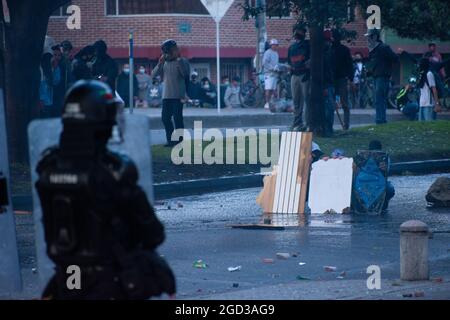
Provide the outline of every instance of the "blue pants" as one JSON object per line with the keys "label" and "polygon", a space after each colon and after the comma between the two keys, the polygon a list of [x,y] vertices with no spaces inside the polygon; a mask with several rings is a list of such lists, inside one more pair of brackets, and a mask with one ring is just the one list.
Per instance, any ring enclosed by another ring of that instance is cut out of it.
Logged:
{"label": "blue pants", "polygon": [[402,109],[402,113],[411,120],[417,120],[419,110],[419,106],[418,103],[414,102],[408,102]]}
{"label": "blue pants", "polygon": [[376,120],[376,124],[382,124],[387,122],[386,117],[387,102],[389,91],[389,77],[376,77],[375,80],[375,98]]}
{"label": "blue pants", "polygon": [[419,116],[419,121],[429,121],[436,120],[436,113],[433,106],[428,106],[424,107],[420,107]]}

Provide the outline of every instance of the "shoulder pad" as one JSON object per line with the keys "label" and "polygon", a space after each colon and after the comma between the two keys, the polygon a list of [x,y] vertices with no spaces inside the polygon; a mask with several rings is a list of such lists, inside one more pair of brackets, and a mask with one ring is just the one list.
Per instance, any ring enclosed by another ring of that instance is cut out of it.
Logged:
{"label": "shoulder pad", "polygon": [[38,173],[42,171],[44,168],[46,166],[52,162],[52,160],[56,159],[58,150],[58,148],[57,146],[53,146],[44,150],[41,154],[41,158],[38,163],[37,166],[36,170]]}
{"label": "shoulder pad", "polygon": [[125,155],[115,152],[108,151],[106,159],[107,163],[107,167],[108,169],[116,180],[116,181],[128,184],[133,184],[137,183],[138,177],[138,172],[137,168],[132,159]]}

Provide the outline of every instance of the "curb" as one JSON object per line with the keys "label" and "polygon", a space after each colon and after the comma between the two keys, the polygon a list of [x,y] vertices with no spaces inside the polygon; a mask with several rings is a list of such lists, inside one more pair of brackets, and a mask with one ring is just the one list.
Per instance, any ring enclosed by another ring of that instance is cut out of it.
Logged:
{"label": "curb", "polygon": [[[263,187],[263,176],[259,174],[254,174],[250,175],[226,177],[176,182],[159,184],[154,184],[155,199],[162,199],[183,196],[205,193],[247,188],[259,187]],[[450,159],[444,159],[440,160],[433,160],[406,162],[395,163],[391,164],[390,175],[399,175],[411,173],[419,174],[420,173],[432,173],[450,169]]]}
{"label": "curb", "polygon": [[[204,179],[155,184],[154,185],[154,193],[157,200],[183,196],[193,195],[239,189],[261,187],[263,186],[263,175],[259,174],[248,174],[250,175],[235,176]],[[390,170],[391,175],[398,175],[414,173],[419,174],[439,172],[443,170],[450,170],[450,159],[443,159],[439,160],[432,160],[392,163]],[[13,205],[16,209],[31,210],[32,206],[32,198],[28,195],[13,195],[12,198]]]}

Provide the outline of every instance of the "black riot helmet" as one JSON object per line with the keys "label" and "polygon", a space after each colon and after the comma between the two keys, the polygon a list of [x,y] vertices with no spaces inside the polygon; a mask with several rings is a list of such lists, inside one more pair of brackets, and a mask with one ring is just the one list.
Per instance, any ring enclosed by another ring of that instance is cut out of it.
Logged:
{"label": "black riot helmet", "polygon": [[170,54],[172,48],[176,47],[177,45],[176,41],[172,39],[167,39],[169,40],[165,40],[161,45],[161,51],[165,54]]}
{"label": "black riot helmet", "polygon": [[109,86],[102,82],[94,80],[80,80],[72,86],[66,96],[62,116],[63,124],[87,124],[111,126],[116,125],[116,118],[118,107],[120,103],[115,97]]}
{"label": "black riot helmet", "polygon": [[60,148],[62,153],[69,156],[91,156],[104,149],[112,135],[113,127],[116,123],[117,113],[122,103],[114,95],[108,85],[102,82],[94,80],[80,80],[72,86],[66,96],[62,115],[63,129],[60,139]]}

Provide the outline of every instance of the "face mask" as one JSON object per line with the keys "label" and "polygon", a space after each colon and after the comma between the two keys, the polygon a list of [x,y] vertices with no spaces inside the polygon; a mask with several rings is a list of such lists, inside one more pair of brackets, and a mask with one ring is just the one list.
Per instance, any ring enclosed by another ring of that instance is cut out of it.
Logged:
{"label": "face mask", "polygon": [[224,84],[225,85],[229,85],[231,83],[229,81],[225,81]]}
{"label": "face mask", "polygon": [[142,74],[145,74],[145,69],[141,69],[138,71]]}
{"label": "face mask", "polygon": [[208,84],[206,84],[202,87],[206,90],[209,90],[210,89],[210,85]]}
{"label": "face mask", "polygon": [[130,69],[128,68],[124,68],[123,71],[124,73],[128,74],[130,71]]}

